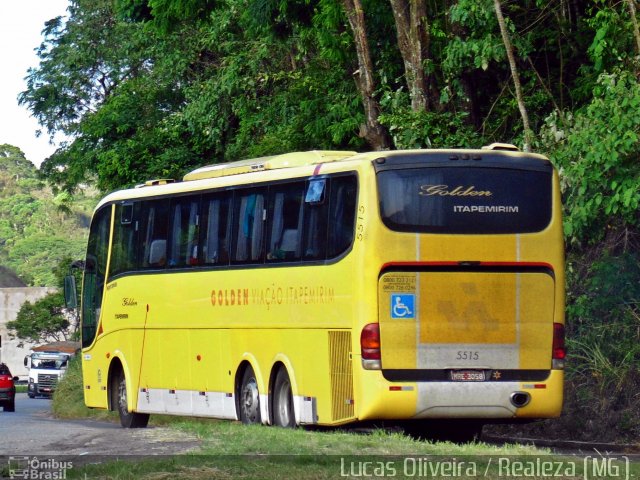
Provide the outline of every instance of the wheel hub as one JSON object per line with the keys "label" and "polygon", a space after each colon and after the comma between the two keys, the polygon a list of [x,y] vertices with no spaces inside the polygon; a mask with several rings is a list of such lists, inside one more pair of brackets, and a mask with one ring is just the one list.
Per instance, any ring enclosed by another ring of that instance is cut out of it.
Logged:
{"label": "wheel hub", "polygon": [[247,383],[244,388],[242,396],[243,402],[243,408],[247,418],[248,419],[253,422],[257,420],[259,413],[259,395],[257,385],[254,379]]}

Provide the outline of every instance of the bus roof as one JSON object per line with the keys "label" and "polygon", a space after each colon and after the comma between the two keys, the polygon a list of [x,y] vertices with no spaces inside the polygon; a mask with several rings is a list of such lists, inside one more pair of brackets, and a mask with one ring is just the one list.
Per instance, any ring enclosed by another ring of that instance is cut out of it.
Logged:
{"label": "bus roof", "polygon": [[212,165],[199,168],[185,175],[183,180],[186,181],[220,177],[264,170],[270,170],[332,162],[351,157],[358,153],[354,151],[324,151],[315,150],[304,152],[294,152],[280,155],[264,157],[219,164]]}
{"label": "bus roof", "polygon": [[[199,168],[188,173],[183,177],[183,181],[189,181],[228,176],[259,171],[272,170],[321,164],[343,160],[368,160],[382,156],[386,157],[416,153],[424,153],[426,150],[413,150],[379,151],[360,153],[353,151],[332,151],[314,150],[303,152],[292,152],[284,154],[210,165]],[[516,152],[516,156],[522,153],[514,145],[503,143],[494,143],[480,148],[480,152],[486,153],[488,151]],[[438,150],[434,149],[430,152],[462,152],[462,149],[446,149]],[[164,184],[164,180],[150,181],[146,185]],[[475,152],[475,150],[463,150],[467,152]]]}
{"label": "bus roof", "polygon": [[[444,149],[375,151],[359,153],[354,151],[333,151],[315,150],[303,152],[296,152],[204,166],[187,173],[179,183],[169,179],[150,180],[133,188],[113,192],[102,199],[97,206],[96,210],[106,203],[130,199],[195,191],[205,188],[203,182],[238,175],[248,175],[272,172],[285,169],[297,169],[327,164],[347,162],[366,163],[380,158],[409,157],[420,154],[439,155],[437,154],[483,156],[489,153],[502,157],[523,158],[523,153],[514,145],[496,143],[479,149]],[[547,160],[545,156],[528,152],[524,154],[531,159]],[[216,182],[216,186],[228,186],[237,182],[229,180],[221,183]],[[238,183],[251,183],[256,179],[247,177]]]}

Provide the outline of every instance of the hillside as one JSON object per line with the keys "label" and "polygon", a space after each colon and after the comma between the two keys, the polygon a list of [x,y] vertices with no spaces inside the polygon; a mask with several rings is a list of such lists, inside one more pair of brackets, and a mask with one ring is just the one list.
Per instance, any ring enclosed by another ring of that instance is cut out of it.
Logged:
{"label": "hillside", "polygon": [[56,278],[53,272],[63,258],[68,257],[75,259],[83,256],[88,229],[88,223],[95,200],[81,193],[76,200],[65,194],[57,195],[40,179],[38,171],[34,165],[25,158],[24,154],[19,148],[5,144],[0,146],[0,264],[7,268],[0,268],[0,282],[13,286],[56,286]]}

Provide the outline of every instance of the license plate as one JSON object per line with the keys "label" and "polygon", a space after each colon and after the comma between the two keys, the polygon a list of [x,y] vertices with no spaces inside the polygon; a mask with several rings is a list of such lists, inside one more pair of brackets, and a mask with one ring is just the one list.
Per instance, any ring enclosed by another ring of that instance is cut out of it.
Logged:
{"label": "license plate", "polygon": [[462,370],[458,371],[451,371],[451,381],[470,382],[478,382],[485,381],[485,372],[481,370]]}

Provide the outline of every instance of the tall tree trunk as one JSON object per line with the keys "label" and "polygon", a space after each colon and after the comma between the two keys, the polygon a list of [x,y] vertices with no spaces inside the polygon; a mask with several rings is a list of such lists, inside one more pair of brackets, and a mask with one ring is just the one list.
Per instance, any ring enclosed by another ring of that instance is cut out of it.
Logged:
{"label": "tall tree trunk", "polygon": [[[465,98],[462,99],[463,106],[469,115],[470,123],[474,126],[476,130],[480,131],[483,123],[483,117],[480,111],[480,99],[482,88],[478,84],[475,73],[463,68],[458,75],[459,81],[463,90]],[[449,27],[449,33],[456,37],[465,38],[469,35],[464,28],[458,23],[454,22]],[[451,5],[447,5],[447,10]]]}
{"label": "tall tree trunk", "polygon": [[509,35],[502,12],[500,0],[494,0],[496,14],[508,59],[510,66],[516,94],[516,97],[523,123],[524,131],[524,150],[530,152],[533,135],[530,126],[527,112],[523,97],[521,85],[513,51],[513,47],[511,43]]}
{"label": "tall tree trunk", "polygon": [[373,75],[373,68],[368,39],[366,32],[364,13],[360,0],[341,0],[354,36],[359,69],[353,76],[361,95],[365,114],[365,123],[361,129],[361,136],[365,138],[374,150],[380,150],[389,149],[391,144],[388,134],[378,120],[380,108],[378,103],[374,96],[375,86]]}
{"label": "tall tree trunk", "polygon": [[424,111],[429,109],[429,103],[428,80],[424,70],[424,61],[428,58],[429,46],[426,0],[390,0],[395,20],[397,35],[398,45],[404,64],[405,76],[411,100],[412,111]]}
{"label": "tall tree trunk", "polygon": [[636,42],[636,54],[640,57],[640,29],[638,25],[635,4],[635,0],[627,0],[627,3],[629,10],[633,26],[635,42]]}

